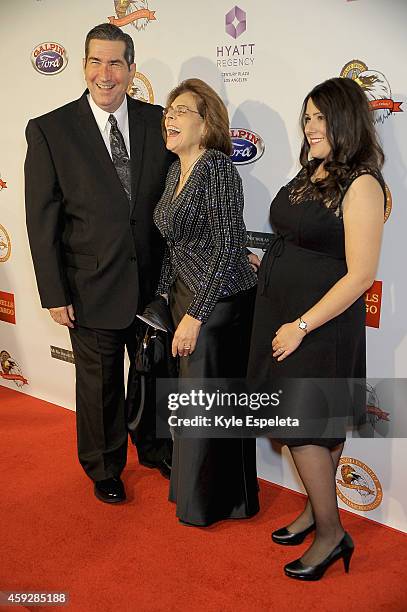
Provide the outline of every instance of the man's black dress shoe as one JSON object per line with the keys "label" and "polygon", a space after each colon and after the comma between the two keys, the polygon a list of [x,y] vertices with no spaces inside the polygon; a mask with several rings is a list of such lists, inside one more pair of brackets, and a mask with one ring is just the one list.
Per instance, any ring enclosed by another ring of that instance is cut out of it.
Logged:
{"label": "man's black dress shoe", "polygon": [[96,497],[101,501],[107,503],[117,503],[122,502],[126,500],[126,496],[125,489],[123,483],[120,478],[113,477],[103,480],[95,481],[94,486],[94,492]]}
{"label": "man's black dress shoe", "polygon": [[285,574],[289,577],[306,581],[313,581],[321,579],[328,567],[341,558],[343,559],[345,572],[348,573],[350,561],[354,550],[354,545],[352,539],[348,533],[346,533],[340,542],[322,562],[314,566],[310,566],[304,565],[300,558],[295,561],[288,564],[284,567]]}
{"label": "man's black dress shoe", "polygon": [[167,479],[169,480],[171,475],[171,465],[164,459],[158,462],[139,461],[140,465],[142,465],[145,467],[153,469],[158,469],[162,476]]}
{"label": "man's black dress shoe", "polygon": [[315,523],[309,526],[309,527],[302,531],[297,533],[292,533],[285,527],[275,531],[272,534],[272,540],[276,543],[283,545],[296,545],[302,543],[306,536],[310,533],[315,530]]}

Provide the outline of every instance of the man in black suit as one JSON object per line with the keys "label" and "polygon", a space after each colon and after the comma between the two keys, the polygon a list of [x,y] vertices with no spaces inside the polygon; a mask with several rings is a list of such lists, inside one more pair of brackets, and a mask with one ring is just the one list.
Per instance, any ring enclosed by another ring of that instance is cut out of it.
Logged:
{"label": "man in black suit", "polygon": [[[85,44],[84,72],[88,89],[79,99],[29,122],[26,131],[28,148],[25,166],[27,228],[42,306],[48,309],[54,321],[69,328],[76,366],[77,439],[79,459],[86,473],[94,482],[95,495],[104,502],[124,501],[126,496],[120,475],[126,463],[128,438],[123,365],[125,345],[132,361],[138,324],[136,316],[154,296],[161,264],[163,245],[152,219],[153,210],[163,191],[167,170],[172,158],[165,148],[161,131],[162,109],[130,98],[125,94],[135,72],[133,40],[112,24],[102,24],[89,31]],[[152,407],[140,419],[136,441],[140,463],[159,469],[168,478],[171,442],[155,439],[155,413]]]}

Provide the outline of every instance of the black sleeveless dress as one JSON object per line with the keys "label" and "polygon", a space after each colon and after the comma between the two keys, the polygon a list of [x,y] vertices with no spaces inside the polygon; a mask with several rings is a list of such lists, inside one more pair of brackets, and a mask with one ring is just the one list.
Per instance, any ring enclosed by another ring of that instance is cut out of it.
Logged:
{"label": "black sleeveless dress", "polygon": [[[362,174],[371,173],[379,182],[385,195],[385,184],[380,174],[361,169],[351,174],[343,191],[341,201],[334,209],[322,202],[314,185],[309,181],[304,168],[291,181],[278,192],[270,207],[270,218],[274,233],[264,256],[260,269],[248,370],[248,379],[256,388],[269,386],[274,382],[295,378],[298,384],[289,387],[290,406],[288,411],[294,417],[300,417],[304,407],[312,412],[316,407],[306,405],[310,397],[315,400],[314,392],[304,393],[303,379],[329,378],[332,387],[327,386],[331,401],[320,406],[320,412],[333,411],[340,401],[341,390],[337,382],[364,378],[366,374],[365,305],[363,295],[340,315],[305,335],[301,344],[291,355],[279,362],[272,355],[272,340],[281,325],[295,320],[318,302],[337,281],[346,274],[345,243],[341,204],[344,196],[351,183]],[[318,428],[304,438],[300,427],[298,439],[293,433],[287,439],[280,435],[280,441],[291,446],[310,444],[333,447],[345,439],[345,429],[340,437],[320,434]]]}

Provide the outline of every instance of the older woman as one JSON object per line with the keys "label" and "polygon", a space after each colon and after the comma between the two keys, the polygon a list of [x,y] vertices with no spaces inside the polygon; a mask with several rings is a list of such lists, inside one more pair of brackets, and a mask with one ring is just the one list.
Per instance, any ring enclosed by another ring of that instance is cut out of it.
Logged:
{"label": "older woman", "polygon": [[[216,92],[200,79],[187,79],[169,94],[164,114],[163,127],[167,148],[179,157],[169,169],[164,193],[155,210],[154,220],[167,242],[167,247],[158,292],[169,295],[169,302],[176,329],[172,346],[173,354],[180,356],[180,377],[196,378],[245,377],[256,281],[245,251],[246,233],[243,217],[243,191],[240,177],[229,157],[232,151],[227,110]],[[177,503],[177,515],[181,522],[199,526],[206,526],[223,519],[251,517],[258,511],[257,483],[255,461],[255,440],[236,439],[193,439],[175,437],[169,499]]]}
{"label": "older woman", "polygon": [[[343,531],[337,507],[335,475],[345,438],[341,431],[331,427],[341,408],[337,392],[347,388],[348,379],[365,377],[366,371],[365,328],[366,311],[363,296],[374,280],[380,252],[385,202],[385,185],[380,171],[383,161],[383,153],[378,142],[366,97],[360,86],[350,79],[334,78],[321,83],[306,96],[302,111],[303,142],[300,156],[301,170],[277,195],[271,205],[270,216],[275,235],[261,265],[248,377],[260,384],[285,379],[298,379],[289,381],[290,399],[288,409],[300,417],[328,416],[327,434],[315,427],[305,435],[282,440],[288,445],[308,496],[304,511],[293,522],[271,534],[275,543],[286,545],[300,544],[310,532],[316,533],[313,542],[300,558],[284,567],[287,576],[304,580],[319,580],[331,564],[342,558],[347,572],[354,547],[351,536]],[[323,378],[324,395],[303,392],[313,389],[308,379]]]}

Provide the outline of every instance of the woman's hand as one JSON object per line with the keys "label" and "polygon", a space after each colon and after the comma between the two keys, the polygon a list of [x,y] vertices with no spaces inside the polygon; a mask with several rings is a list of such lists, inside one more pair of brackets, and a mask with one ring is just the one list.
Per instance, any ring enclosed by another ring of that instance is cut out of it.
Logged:
{"label": "woman's hand", "polygon": [[172,354],[175,358],[177,354],[180,356],[187,356],[195,350],[197,340],[202,322],[187,314],[185,314],[178,326],[175,332],[172,344]]}
{"label": "woman's hand", "polygon": [[252,252],[248,252],[247,255],[250,264],[255,273],[257,274],[260,266],[261,262],[259,258],[256,254]]}
{"label": "woman's hand", "polygon": [[298,326],[298,319],[296,321],[282,325],[277,331],[272,342],[273,356],[277,361],[281,361],[284,359],[297,349],[306,334]]}

